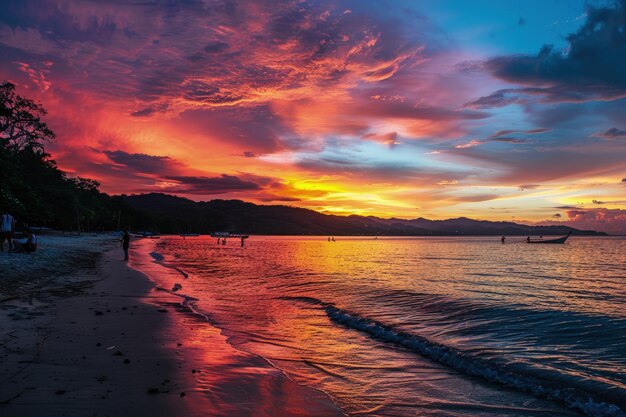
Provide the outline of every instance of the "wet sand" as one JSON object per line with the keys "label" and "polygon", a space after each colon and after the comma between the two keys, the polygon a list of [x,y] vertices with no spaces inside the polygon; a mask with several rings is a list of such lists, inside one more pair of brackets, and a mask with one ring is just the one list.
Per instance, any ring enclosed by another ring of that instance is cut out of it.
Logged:
{"label": "wet sand", "polygon": [[[22,283],[14,288],[6,285],[8,274],[1,277],[4,287],[0,287],[0,363],[0,415],[5,416],[111,416],[134,415],[170,416],[339,416],[344,415],[325,394],[294,382],[263,359],[233,348],[219,330],[181,306],[180,298],[158,288],[141,273],[130,268],[121,259],[123,254],[112,237],[104,237],[99,246],[104,253],[84,254],[66,262],[80,269],[51,274],[34,265],[43,261],[34,255],[29,262],[20,257],[17,261],[27,273],[13,276]],[[34,287],[23,281],[26,276],[45,284]],[[5,254],[1,262],[5,272],[8,258],[27,255]],[[56,263],[63,263],[63,254],[50,247],[49,252],[56,252]]]}

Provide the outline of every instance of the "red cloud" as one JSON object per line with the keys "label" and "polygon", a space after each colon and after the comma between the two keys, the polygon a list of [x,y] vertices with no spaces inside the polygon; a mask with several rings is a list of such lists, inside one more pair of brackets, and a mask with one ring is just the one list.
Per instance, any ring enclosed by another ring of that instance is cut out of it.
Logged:
{"label": "red cloud", "polygon": [[578,210],[570,210],[566,211],[567,219],[566,223],[571,226],[581,229],[597,230],[606,232],[610,234],[626,234],[626,210],[617,209],[596,208],[598,209]]}

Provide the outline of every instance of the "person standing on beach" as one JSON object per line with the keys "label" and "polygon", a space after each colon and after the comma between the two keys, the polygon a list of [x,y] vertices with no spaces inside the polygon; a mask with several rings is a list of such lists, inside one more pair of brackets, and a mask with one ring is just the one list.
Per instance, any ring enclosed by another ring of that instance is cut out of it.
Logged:
{"label": "person standing on beach", "polygon": [[124,260],[127,261],[129,260],[128,251],[129,251],[130,237],[128,231],[125,231],[122,237],[121,241],[122,247],[124,251],[125,256]]}
{"label": "person standing on beach", "polygon": [[4,212],[0,218],[0,252],[4,252],[4,241],[6,240],[8,243],[8,251],[11,252],[12,250],[12,243],[15,227],[15,221],[13,217],[8,212]]}

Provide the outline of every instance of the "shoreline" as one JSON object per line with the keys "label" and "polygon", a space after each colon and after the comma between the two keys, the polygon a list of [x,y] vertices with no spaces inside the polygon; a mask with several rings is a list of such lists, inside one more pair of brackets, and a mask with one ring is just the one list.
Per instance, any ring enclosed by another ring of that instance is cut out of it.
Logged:
{"label": "shoreline", "polygon": [[148,276],[121,261],[122,253],[111,244],[103,247],[95,266],[80,265],[72,274],[63,277],[63,282],[75,286],[70,292],[40,292],[25,298],[17,296],[0,303],[0,320],[6,329],[0,340],[0,355],[3,364],[0,370],[0,412],[4,416],[105,416],[150,414],[156,416],[344,416],[341,410],[324,394],[312,388],[297,384],[264,359],[235,349],[219,329],[187,310],[180,302],[180,297],[158,289]]}

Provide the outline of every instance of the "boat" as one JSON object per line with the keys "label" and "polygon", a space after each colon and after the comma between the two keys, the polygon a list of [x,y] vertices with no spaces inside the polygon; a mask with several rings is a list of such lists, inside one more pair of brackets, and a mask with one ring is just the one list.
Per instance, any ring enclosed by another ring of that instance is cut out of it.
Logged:
{"label": "boat", "polygon": [[146,231],[140,231],[135,233],[131,233],[130,236],[138,238],[156,239],[160,239],[160,235],[152,232]]}
{"label": "boat", "polygon": [[214,232],[210,233],[211,238],[212,237],[223,238],[242,238],[246,239],[249,238],[249,235],[239,234],[232,234],[228,232]]}
{"label": "boat", "polygon": [[545,240],[541,238],[539,239],[533,239],[527,238],[527,243],[536,244],[540,243],[543,244],[564,244],[571,234],[571,232],[567,232],[569,233],[565,236],[559,238],[553,239],[549,239]]}

